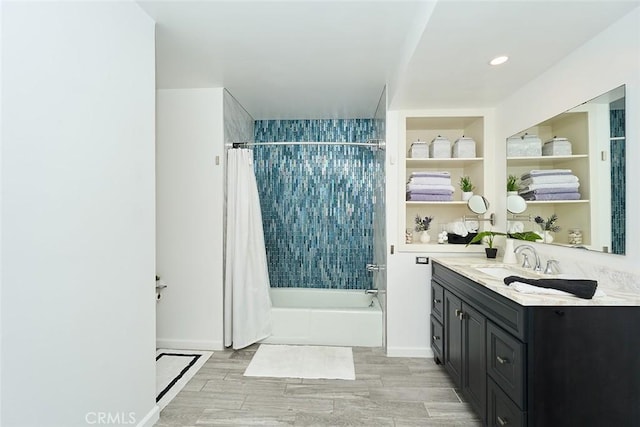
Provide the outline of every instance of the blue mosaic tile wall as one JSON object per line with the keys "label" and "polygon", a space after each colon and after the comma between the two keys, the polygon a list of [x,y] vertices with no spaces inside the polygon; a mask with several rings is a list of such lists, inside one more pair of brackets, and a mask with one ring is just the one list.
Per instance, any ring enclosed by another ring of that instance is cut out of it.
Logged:
{"label": "blue mosaic tile wall", "polygon": [[[625,140],[610,140],[611,166],[611,186],[612,242],[611,252],[615,254],[625,254],[625,235],[626,226],[625,219],[626,206],[625,191],[626,163]],[[610,126],[611,138],[620,137],[625,137],[625,109],[619,110],[610,109]]]}
{"label": "blue mosaic tile wall", "polygon": [[[371,287],[372,277],[365,269],[365,265],[373,261],[373,221],[376,179],[384,179],[382,166],[370,148],[345,145],[337,146],[294,146],[254,147],[254,165],[260,196],[271,287],[296,287],[346,289],[366,289]],[[375,137],[374,120],[354,119],[350,120],[272,120],[255,122],[255,142],[292,141],[363,142]]]}

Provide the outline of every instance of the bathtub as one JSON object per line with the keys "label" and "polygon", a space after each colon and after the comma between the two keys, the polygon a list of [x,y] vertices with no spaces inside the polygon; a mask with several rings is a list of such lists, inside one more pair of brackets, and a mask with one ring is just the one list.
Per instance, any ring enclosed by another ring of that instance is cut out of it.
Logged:
{"label": "bathtub", "polygon": [[382,345],[383,314],[377,296],[367,294],[362,290],[343,290],[296,288],[271,288],[270,293],[273,307],[272,312],[273,327],[271,336],[261,342],[279,344],[299,344],[378,347]]}

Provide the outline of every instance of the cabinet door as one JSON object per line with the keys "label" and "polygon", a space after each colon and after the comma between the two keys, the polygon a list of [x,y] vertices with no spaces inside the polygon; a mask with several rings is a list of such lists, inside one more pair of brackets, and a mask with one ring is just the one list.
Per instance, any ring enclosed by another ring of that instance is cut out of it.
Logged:
{"label": "cabinet door", "polygon": [[463,367],[462,360],[462,329],[463,325],[462,316],[462,302],[458,297],[445,290],[444,295],[444,317],[445,323],[444,327],[445,331],[444,337],[445,351],[444,357],[445,361],[445,366],[456,386],[461,388],[462,382],[462,371]]}
{"label": "cabinet door", "polygon": [[476,411],[484,421],[485,417],[486,403],[486,318],[480,313],[465,303],[462,303],[462,315],[463,319],[462,340],[463,381],[462,386],[463,392]]}
{"label": "cabinet door", "polygon": [[431,300],[432,298],[431,307],[431,312],[436,318],[439,322],[443,322],[443,304],[444,288],[433,280],[431,283]]}
{"label": "cabinet door", "polygon": [[430,318],[431,330],[431,347],[434,354],[434,358],[437,364],[445,363],[444,362],[443,352],[444,344],[443,325],[432,315]]}

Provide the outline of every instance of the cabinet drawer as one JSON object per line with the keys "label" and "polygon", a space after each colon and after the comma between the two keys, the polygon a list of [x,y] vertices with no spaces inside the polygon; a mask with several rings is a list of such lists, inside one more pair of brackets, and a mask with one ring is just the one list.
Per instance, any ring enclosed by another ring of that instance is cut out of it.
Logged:
{"label": "cabinet drawer", "polygon": [[444,341],[443,327],[436,317],[432,315],[430,319],[431,319],[431,347],[433,351],[434,355],[440,362],[440,363],[444,363],[443,355]]}
{"label": "cabinet drawer", "polygon": [[487,425],[491,427],[518,427],[526,425],[525,417],[525,413],[521,411],[515,403],[511,401],[495,382],[488,378],[487,387]]}
{"label": "cabinet drawer", "polygon": [[525,346],[518,340],[491,322],[487,322],[487,372],[493,379],[519,407],[524,409],[525,367]]}
{"label": "cabinet drawer", "polygon": [[432,281],[431,286],[431,312],[440,323],[443,323],[443,312],[444,302],[443,304],[444,296],[444,288],[437,283]]}

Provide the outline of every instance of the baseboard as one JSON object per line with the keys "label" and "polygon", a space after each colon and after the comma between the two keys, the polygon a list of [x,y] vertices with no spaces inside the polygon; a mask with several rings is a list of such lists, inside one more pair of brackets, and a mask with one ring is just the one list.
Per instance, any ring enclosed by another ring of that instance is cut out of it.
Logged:
{"label": "baseboard", "polygon": [[433,352],[431,348],[415,347],[387,347],[386,355],[389,357],[408,357],[431,358],[434,356]]}
{"label": "baseboard", "polygon": [[216,351],[224,350],[223,341],[196,341],[186,340],[164,339],[156,339],[156,348],[191,350]]}
{"label": "baseboard", "polygon": [[158,405],[154,405],[153,409],[137,424],[137,427],[152,427],[159,419],[159,417],[160,413]]}

